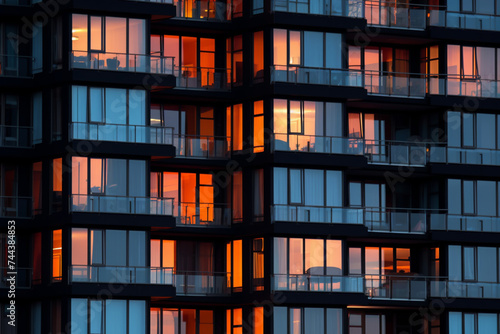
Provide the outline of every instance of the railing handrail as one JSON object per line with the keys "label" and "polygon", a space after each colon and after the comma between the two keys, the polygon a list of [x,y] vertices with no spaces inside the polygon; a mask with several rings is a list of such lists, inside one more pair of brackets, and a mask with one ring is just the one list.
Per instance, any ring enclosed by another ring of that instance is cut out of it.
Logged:
{"label": "railing handrail", "polygon": [[322,206],[314,205],[310,205],[290,204],[273,204],[270,206],[275,206],[298,207],[311,207],[315,208],[336,209],[355,210],[359,210],[376,209],[382,211],[401,210],[405,210],[409,212],[412,211],[426,211],[430,212],[435,211],[447,211],[447,209],[438,209],[416,208],[411,208],[389,207],[348,207],[344,206],[338,207],[327,206],[321,205]]}
{"label": "railing handrail", "polygon": [[139,266],[126,266],[108,265],[106,264],[102,265],[98,264],[90,265],[75,265],[73,264],[69,266],[70,268],[79,267],[100,268],[120,268],[128,269],[126,268],[135,269],[147,269],[156,270],[160,269],[163,270],[172,270],[170,271],[174,272],[174,268],[172,267],[159,267]]}
{"label": "railing handrail", "polygon": [[413,6],[422,7],[429,8],[427,7],[438,8],[446,8],[446,6],[444,5],[431,5],[427,4],[407,3],[400,3],[393,1],[380,1],[378,0],[374,3],[367,4],[366,1],[363,1],[365,5],[377,6],[381,6],[385,4],[394,4],[400,7],[395,7],[397,8],[410,8],[407,6]]}
{"label": "railing handrail", "polygon": [[200,271],[178,271],[174,270],[174,275],[186,275],[184,276],[195,275],[214,276],[223,276],[228,275],[233,273],[229,272],[220,272]]}
{"label": "railing handrail", "polygon": [[454,149],[468,151],[475,151],[473,152],[482,151],[500,151],[500,147],[499,149],[493,148],[481,148],[475,147],[471,148],[467,147],[459,147],[446,145],[444,146],[448,149]]}
{"label": "railing handrail", "polygon": [[226,68],[208,67],[190,66],[179,65],[175,65],[174,68],[177,69],[197,69],[201,70],[205,69],[210,70],[228,71],[228,72],[232,70],[230,68]]}
{"label": "railing handrail", "polygon": [[193,204],[194,205],[214,205],[212,206],[219,205],[229,205],[229,203],[224,203],[216,202],[212,203],[208,202],[175,202],[174,200],[174,204],[177,205],[187,204],[189,205]]}
{"label": "railing handrail", "polygon": [[150,128],[159,129],[165,129],[172,130],[172,131],[176,128],[172,127],[157,126],[151,125],[144,125],[124,124],[109,123],[103,122],[76,122],[72,121],[69,123],[69,127],[70,126],[74,124],[88,125],[103,126],[113,126],[134,127]]}
{"label": "railing handrail", "polygon": [[190,139],[210,139],[212,138],[217,139],[221,139],[226,140],[232,138],[228,136],[210,136],[200,135],[182,134],[178,134],[174,133],[173,135],[174,137]]}
{"label": "railing handrail", "polygon": [[128,53],[110,52],[106,52],[90,50],[73,50],[69,53],[74,53],[78,52],[82,53],[95,54],[110,55],[108,54],[115,55],[131,56],[152,57],[157,58],[174,59],[177,57],[173,56],[167,56],[148,54],[142,54]]}
{"label": "railing handrail", "polygon": [[31,126],[13,125],[1,125],[0,123],[0,128],[8,128],[25,129],[31,130],[34,128]]}
{"label": "railing handrail", "polygon": [[469,218],[496,218],[500,219],[500,216],[493,216],[483,215],[465,214],[457,214],[447,213],[448,216],[453,216]]}
{"label": "railing handrail", "polygon": [[278,135],[283,136],[285,135],[290,136],[302,136],[306,137],[325,138],[344,139],[349,140],[353,140],[367,142],[381,142],[391,144],[400,144],[421,145],[426,145],[445,146],[446,143],[435,142],[419,141],[400,141],[396,140],[376,139],[368,139],[360,137],[333,136],[321,135],[313,135],[294,133],[276,133],[276,132],[271,135],[274,137]]}
{"label": "railing handrail", "polygon": [[138,198],[142,199],[161,200],[169,200],[174,201],[174,198],[161,197],[141,196],[133,196],[115,195],[99,194],[101,193],[97,194],[71,194],[71,196],[86,196],[91,197],[89,196],[95,197],[99,197],[118,198],[127,198],[134,199]]}
{"label": "railing handrail", "polygon": [[5,196],[1,195],[3,196],[0,196],[0,199],[5,198],[21,199],[27,199],[31,200],[32,198],[32,196]]}
{"label": "railing handrail", "polygon": [[[476,16],[482,16],[495,17],[499,17],[500,19],[500,15],[492,14],[481,13],[469,12],[464,12],[449,10],[445,9],[447,10],[434,10],[437,11],[441,11],[446,13],[447,15],[448,13],[461,15]],[[447,6],[443,6],[441,7],[445,7]]]}

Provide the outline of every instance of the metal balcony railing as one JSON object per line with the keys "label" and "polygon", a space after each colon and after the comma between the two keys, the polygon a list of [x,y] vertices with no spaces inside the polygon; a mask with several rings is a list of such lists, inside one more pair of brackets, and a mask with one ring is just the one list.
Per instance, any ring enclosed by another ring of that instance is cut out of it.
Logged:
{"label": "metal balcony railing", "polygon": [[33,205],[31,197],[15,196],[0,196],[0,217],[13,218],[32,218],[32,207]]}
{"label": "metal balcony railing", "polygon": [[364,18],[364,6],[363,1],[353,0],[348,0],[336,1],[326,0],[323,2],[304,1],[288,0],[273,0],[272,9],[275,12],[283,12],[305,14],[348,17],[355,18]]}
{"label": "metal balcony railing", "polygon": [[177,225],[190,226],[231,226],[231,210],[229,205],[225,203],[198,203],[182,202],[180,203],[174,203],[175,213],[177,220]]}
{"label": "metal balcony railing", "polygon": [[28,78],[32,78],[33,76],[32,70],[34,62],[34,57],[25,56],[13,55],[0,54],[0,77],[11,77]]}
{"label": "metal balcony railing", "polygon": [[271,82],[282,82],[298,84],[314,84],[332,86],[363,87],[364,86],[363,82],[364,80],[362,71],[349,69],[335,69],[311,67],[287,65],[275,65],[271,67]]}
{"label": "metal balcony railing", "polygon": [[167,57],[156,55],[130,54],[121,53],[76,51],[72,51],[70,54],[70,68],[75,69],[83,69],[104,70],[130,72],[147,73],[173,75],[174,73],[174,57]]}
{"label": "metal balcony railing", "polygon": [[472,282],[454,281],[443,278],[430,281],[430,297],[453,298],[468,298],[491,299],[500,299],[500,283],[482,282]]}
{"label": "metal balcony railing", "polygon": [[173,216],[173,198],[160,198],[144,197],[124,196],[92,195],[81,195],[73,194],[70,198],[70,207],[72,212],[110,213],[132,214],[151,215],[162,215]]}
{"label": "metal balcony railing", "polygon": [[195,296],[216,295],[227,295],[231,293],[227,283],[231,273],[201,272],[181,272],[177,271],[175,274],[175,279],[176,295],[191,295]]}
{"label": "metal balcony railing", "polygon": [[386,299],[409,300],[425,300],[428,296],[428,282],[433,278],[418,276],[390,275],[365,275],[365,294],[371,299]]}
{"label": "metal balcony railing", "polygon": [[70,124],[70,135],[71,139],[99,141],[125,142],[132,143],[144,143],[153,144],[174,145],[174,129],[171,127],[160,127],[137,125],[105,124],[95,123],[81,123],[75,122]]}
{"label": "metal balcony railing", "polygon": [[500,217],[486,216],[458,215],[452,214],[448,214],[444,215],[433,215],[431,218],[430,230],[452,231],[479,232],[491,232],[500,233]]}
{"label": "metal balcony railing", "polygon": [[0,147],[19,147],[28,148],[32,147],[32,138],[33,130],[31,127],[21,126],[16,126],[0,125]]}
{"label": "metal balcony railing", "polygon": [[176,7],[176,18],[183,19],[195,20],[212,21],[218,21],[220,22],[227,21],[227,6],[225,2],[219,1],[183,1],[173,0],[173,3]]}
{"label": "metal balcony railing", "polygon": [[102,283],[144,284],[174,285],[173,268],[143,267],[101,266],[75,265],[69,267],[69,281],[74,283],[77,282]]}
{"label": "metal balcony railing", "polygon": [[492,31],[500,31],[500,16],[489,14],[470,13],[466,13],[444,10],[433,10],[431,9],[428,14],[429,18],[428,23],[429,26],[433,26],[450,28]]}
{"label": "metal balcony railing", "polygon": [[175,134],[173,140],[173,144],[176,148],[176,157],[197,158],[229,158],[230,154],[227,147],[230,147],[230,138],[221,136],[206,136],[184,135]]}
{"label": "metal balcony railing", "polygon": [[177,78],[177,83],[176,88],[185,89],[223,90],[221,91],[231,90],[231,80],[232,78],[230,69],[220,68],[201,67],[179,66],[175,66],[174,74]]}
{"label": "metal balcony railing", "polygon": [[271,222],[291,222],[347,224],[362,225],[366,226],[369,231],[376,232],[397,233],[420,234],[427,233],[430,220],[437,221],[444,218],[445,210],[418,209],[408,208],[357,208],[355,207],[347,208],[316,206],[278,205],[273,205],[271,209]]}
{"label": "metal balcony railing", "polygon": [[272,139],[272,151],[310,152],[313,153],[336,154],[363,155],[364,153],[364,140],[359,138],[352,138],[328,136],[321,136],[297,134],[290,134],[274,133]]}
{"label": "metal balcony railing", "polygon": [[494,149],[474,148],[448,147],[444,146],[437,147],[439,146],[430,147],[430,162],[437,163],[469,164],[482,165],[500,165],[500,150]]}
{"label": "metal balcony railing", "polygon": [[356,293],[364,293],[364,281],[362,276],[348,276],[326,275],[291,274],[274,274],[272,277],[272,291],[296,291],[333,292]]}
{"label": "metal balcony railing", "polygon": [[365,16],[368,25],[402,29],[425,30],[427,26],[427,20],[429,11],[434,10],[438,10],[445,7],[443,6],[429,5],[412,3],[404,4],[391,1],[375,1],[365,0]]}

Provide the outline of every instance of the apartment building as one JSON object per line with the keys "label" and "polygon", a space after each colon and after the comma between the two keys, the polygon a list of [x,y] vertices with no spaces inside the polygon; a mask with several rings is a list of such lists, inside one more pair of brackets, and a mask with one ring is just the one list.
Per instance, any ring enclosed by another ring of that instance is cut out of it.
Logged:
{"label": "apartment building", "polygon": [[[429,334],[500,334],[500,1],[487,0],[221,0],[0,0],[0,333],[5,334]],[[15,297],[10,294],[15,276]]]}

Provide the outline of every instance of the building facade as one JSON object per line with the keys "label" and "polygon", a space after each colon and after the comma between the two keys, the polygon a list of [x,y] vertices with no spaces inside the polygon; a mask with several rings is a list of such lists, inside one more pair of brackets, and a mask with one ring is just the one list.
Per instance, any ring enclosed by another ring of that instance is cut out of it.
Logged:
{"label": "building facade", "polygon": [[491,0],[297,0],[42,0],[0,0],[0,333],[7,334],[418,334],[500,334],[500,2]]}

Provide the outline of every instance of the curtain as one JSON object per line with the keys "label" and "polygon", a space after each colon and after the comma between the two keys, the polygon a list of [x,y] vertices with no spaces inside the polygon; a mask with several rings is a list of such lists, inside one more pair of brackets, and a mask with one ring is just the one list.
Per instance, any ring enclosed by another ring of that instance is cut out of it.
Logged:
{"label": "curtain", "polygon": [[128,247],[129,259],[129,266],[146,267],[146,233],[143,231],[129,231],[129,243]]}
{"label": "curtain", "polygon": [[342,334],[342,309],[336,309],[328,308],[327,311],[327,317],[326,315],[327,323],[327,327],[326,334]]}
{"label": "curtain", "polygon": [[106,316],[105,327],[106,329],[105,334],[122,334],[127,332],[127,300],[109,300],[109,299],[105,301],[106,313],[105,311]]}
{"label": "curtain", "polygon": [[[71,298],[71,322],[72,334],[81,333],[87,333],[87,299],[75,298]],[[91,333],[97,333],[96,331]]]}
{"label": "curtain", "polygon": [[324,308],[305,308],[304,311],[305,324],[304,325],[305,330],[303,331],[306,333],[314,333],[321,334],[325,333],[325,329]]}
{"label": "curtain", "polygon": [[129,160],[129,170],[128,175],[129,185],[128,183],[129,191],[129,196],[133,196],[146,197],[146,161],[138,160]]}
{"label": "curtain", "polygon": [[163,323],[162,334],[170,333],[173,334],[179,334],[178,321],[178,310],[176,309],[164,309],[162,315],[163,319]]}
{"label": "curtain", "polygon": [[146,331],[146,306],[145,301],[135,300],[129,300],[129,333],[142,333]]}
{"label": "curtain", "polygon": [[274,180],[273,184],[274,196],[274,204],[287,204],[288,200],[287,195],[288,195],[287,176],[287,168],[274,168]]}
{"label": "curtain", "polygon": [[274,274],[287,274],[287,239],[285,238],[274,238]]}
{"label": "curtain", "polygon": [[[305,175],[305,180],[304,184],[305,190],[304,192],[305,202],[306,205],[320,206],[324,206],[324,171],[320,170],[315,170],[307,169],[304,171]],[[295,188],[290,190],[294,193]]]}
{"label": "curtain", "polygon": [[127,266],[127,261],[126,257],[127,253],[127,232],[123,230],[106,230],[106,243],[105,264],[108,266]]}
{"label": "curtain", "polygon": [[479,313],[478,316],[478,332],[479,334],[486,333],[498,333],[497,314],[493,313]]}

